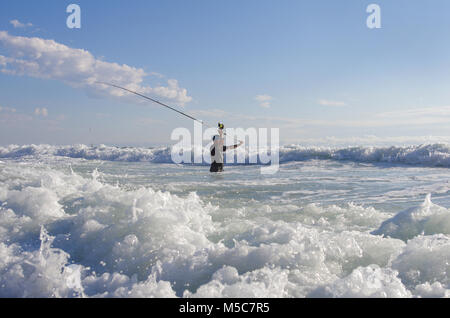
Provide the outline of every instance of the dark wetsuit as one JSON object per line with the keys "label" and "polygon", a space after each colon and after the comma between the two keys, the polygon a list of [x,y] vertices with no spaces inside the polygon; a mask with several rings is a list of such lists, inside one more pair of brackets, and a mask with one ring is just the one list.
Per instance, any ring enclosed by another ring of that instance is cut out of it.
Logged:
{"label": "dark wetsuit", "polygon": [[[223,163],[217,163],[215,160],[211,163],[210,172],[222,172],[223,170]],[[233,146],[223,146],[223,152],[225,152],[230,149],[235,149],[240,145],[235,145]],[[214,158],[215,154],[215,148],[214,146],[211,150],[211,157]]]}
{"label": "dark wetsuit", "polygon": [[[211,163],[210,172],[222,172],[223,170],[223,163],[218,163],[215,161],[214,161]],[[211,157],[213,158],[215,155],[215,147],[213,147],[211,151]],[[223,152],[226,152],[227,148],[226,146],[223,146]]]}

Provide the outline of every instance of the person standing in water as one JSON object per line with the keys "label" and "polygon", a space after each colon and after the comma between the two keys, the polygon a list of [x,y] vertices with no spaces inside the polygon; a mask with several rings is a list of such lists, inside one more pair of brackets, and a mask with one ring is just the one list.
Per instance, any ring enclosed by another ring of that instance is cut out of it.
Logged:
{"label": "person standing in water", "polygon": [[237,148],[243,144],[241,140],[239,144],[231,146],[224,146],[224,142],[223,133],[224,125],[219,122],[219,135],[215,135],[213,138],[213,143],[210,149],[211,159],[211,163],[210,172],[223,172],[223,153],[228,150],[232,150]]}

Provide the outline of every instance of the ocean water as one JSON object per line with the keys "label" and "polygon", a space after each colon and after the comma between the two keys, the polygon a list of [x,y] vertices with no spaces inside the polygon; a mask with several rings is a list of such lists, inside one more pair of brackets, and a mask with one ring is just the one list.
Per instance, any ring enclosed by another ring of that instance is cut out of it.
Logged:
{"label": "ocean water", "polygon": [[330,148],[287,146],[280,148],[280,167],[277,174],[261,176],[260,165],[226,165],[224,174],[212,175],[206,165],[171,164],[170,148],[122,148],[103,146],[91,147],[83,145],[59,146],[40,145],[0,147],[0,297],[450,297],[450,146],[445,144],[402,147],[377,147]]}

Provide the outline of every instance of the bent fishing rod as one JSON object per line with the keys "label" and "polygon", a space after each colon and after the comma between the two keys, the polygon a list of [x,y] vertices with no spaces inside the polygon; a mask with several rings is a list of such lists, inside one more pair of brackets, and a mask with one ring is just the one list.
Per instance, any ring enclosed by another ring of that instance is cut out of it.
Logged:
{"label": "bent fishing rod", "polygon": [[[188,118],[198,122],[208,127],[212,128],[214,127],[205,122],[190,115],[180,111],[155,99],[149,97],[139,93],[123,87],[114,84],[103,82],[96,82],[97,84],[101,84],[117,88],[128,92],[141,97],[148,100],[158,104],[162,106],[172,110]],[[227,133],[223,132],[224,136],[225,135]],[[219,128],[221,124],[219,124]]]}

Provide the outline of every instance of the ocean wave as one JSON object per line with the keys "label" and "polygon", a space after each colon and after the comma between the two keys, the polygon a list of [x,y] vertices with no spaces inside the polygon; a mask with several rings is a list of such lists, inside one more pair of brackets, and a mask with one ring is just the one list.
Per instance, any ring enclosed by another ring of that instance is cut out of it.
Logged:
{"label": "ocean wave", "polygon": [[[101,173],[95,170],[91,176],[82,176],[68,169],[58,170],[46,165],[27,164],[23,162],[9,162],[0,166],[0,297],[245,297],[382,297],[445,296],[449,294],[449,265],[450,237],[435,228],[424,236],[415,231],[413,239],[407,241],[356,230],[367,223],[371,229],[387,215],[372,208],[364,208],[350,205],[342,210],[318,205],[307,209],[334,224],[347,223],[347,221],[332,221],[340,214],[356,220],[358,227],[335,230],[301,222],[274,220],[269,217],[247,218],[230,217],[229,211],[205,202],[195,193],[178,196],[167,192],[155,191],[150,187],[128,188],[101,182]],[[370,217],[370,221],[363,221],[364,217],[358,215]],[[221,211],[226,217],[216,217]]]}
{"label": "ocean wave", "polygon": [[362,162],[369,163],[388,163],[445,167],[450,167],[450,145],[446,144],[431,144],[425,145],[399,147],[395,146],[389,147],[351,147],[335,149],[334,148],[312,147],[304,147],[296,145],[287,146],[280,149],[280,162],[299,161],[314,159]]}
{"label": "ocean wave", "polygon": [[[279,163],[312,160],[327,160],[348,161],[368,163],[385,163],[440,167],[450,167],[450,144],[430,144],[424,145],[399,147],[395,146],[389,147],[352,147],[342,148],[308,147],[296,145],[283,146],[279,148]],[[49,155],[62,157],[79,158],[90,160],[133,162],[172,163],[171,153],[172,147],[147,148],[137,147],[119,147],[102,145],[98,146],[74,145],[62,146],[40,145],[27,145],[23,146],[12,145],[0,148],[0,158],[20,159],[26,157],[32,157]],[[261,163],[260,157],[261,153],[239,149],[237,153],[245,158],[245,163]]]}

